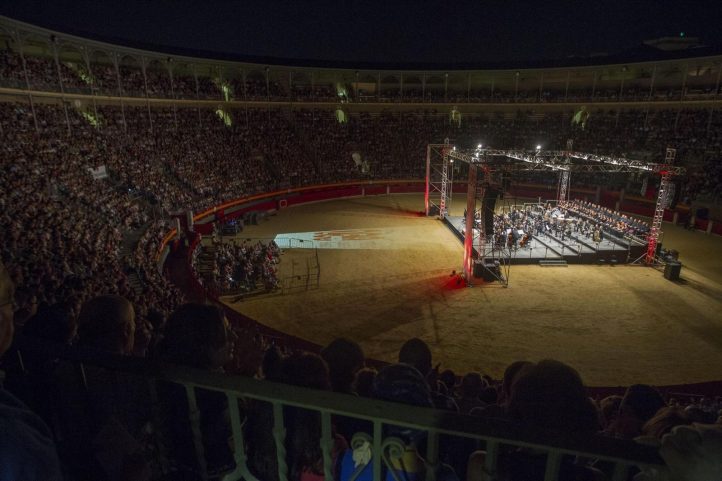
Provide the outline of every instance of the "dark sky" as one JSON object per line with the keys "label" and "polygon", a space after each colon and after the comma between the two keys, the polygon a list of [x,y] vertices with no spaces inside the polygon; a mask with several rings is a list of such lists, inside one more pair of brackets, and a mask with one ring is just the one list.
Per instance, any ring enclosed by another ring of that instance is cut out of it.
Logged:
{"label": "dark sky", "polygon": [[184,0],[74,0],[0,0],[0,14],[50,28],[88,34],[121,42],[125,41],[238,55],[297,59],[404,64],[420,63],[452,65],[456,63],[522,62],[557,59],[603,52],[612,54],[639,46],[644,39],[677,35],[682,31],[712,45],[722,44],[722,1],[629,0],[625,2],[582,0],[542,0],[534,2],[505,0],[434,1],[316,0],[221,0],[194,1]]}

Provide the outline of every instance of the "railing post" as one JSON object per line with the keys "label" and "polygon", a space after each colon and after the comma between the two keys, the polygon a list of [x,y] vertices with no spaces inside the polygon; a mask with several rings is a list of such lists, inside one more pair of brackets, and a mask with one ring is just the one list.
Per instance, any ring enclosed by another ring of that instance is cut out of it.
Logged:
{"label": "railing post", "polygon": [[381,481],[382,445],[382,424],[379,420],[374,420],[373,435],[373,461],[372,459],[373,467],[373,481]]}
{"label": "railing post", "polygon": [[557,481],[559,477],[562,455],[559,451],[554,450],[550,450],[547,456],[544,481]]}
{"label": "railing post", "polygon": [[483,481],[493,481],[495,478],[498,454],[498,442],[490,440],[486,440],[486,452],[484,460],[484,477]]}
{"label": "railing post", "polygon": [[278,473],[279,481],[288,481],[288,468],[286,460],[286,453],[285,442],[286,432],[284,424],[283,407],[280,402],[273,402],[273,415],[274,419],[273,436],[275,441],[277,458]]}
{"label": "railing post", "polygon": [[208,480],[208,476],[201,430],[200,425],[200,412],[197,405],[197,401],[194,388],[192,385],[185,385],[186,394],[188,403],[189,413],[189,419],[191,427],[198,465],[200,470],[200,474],[203,480]]}
{"label": "railing post", "polygon": [[334,474],[332,453],[332,449],[334,441],[332,434],[331,417],[330,413],[327,411],[321,411],[321,419],[322,435],[320,440],[323,458],[324,476],[326,481],[334,481]]}
{"label": "railing post", "polygon": [[[147,378],[148,391],[151,403],[151,409],[152,419],[155,424],[159,426],[161,425],[161,415],[160,404],[157,387],[156,380],[151,378]],[[167,456],[161,455],[159,464],[161,472],[165,476],[168,472],[168,460]],[[165,454],[161,443],[156,443],[158,450],[163,454]],[[161,446],[157,445],[161,444]]]}
{"label": "railing post", "polygon": [[612,481],[626,481],[628,478],[629,465],[620,462],[616,462],[614,466],[612,477]]}
{"label": "railing post", "polygon": [[234,459],[236,463],[236,467],[232,472],[225,474],[221,481],[236,481],[243,479],[246,481],[259,481],[248,469],[242,425],[237,396],[226,392],[232,430],[233,441]]}
{"label": "railing post", "polygon": [[426,461],[427,467],[426,472],[425,481],[436,481],[436,475],[439,464],[438,454],[439,442],[439,433],[434,431],[428,431]]}

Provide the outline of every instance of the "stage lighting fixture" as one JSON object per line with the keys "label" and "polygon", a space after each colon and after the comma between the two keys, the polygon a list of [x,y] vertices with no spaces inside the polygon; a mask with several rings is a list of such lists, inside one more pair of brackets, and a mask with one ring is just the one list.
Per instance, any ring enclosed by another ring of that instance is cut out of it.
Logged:
{"label": "stage lighting fixture", "polygon": [[536,150],[541,150],[541,145],[537,145],[536,148]]}
{"label": "stage lighting fixture", "polygon": [[482,144],[478,144],[477,149],[481,149],[482,148]]}

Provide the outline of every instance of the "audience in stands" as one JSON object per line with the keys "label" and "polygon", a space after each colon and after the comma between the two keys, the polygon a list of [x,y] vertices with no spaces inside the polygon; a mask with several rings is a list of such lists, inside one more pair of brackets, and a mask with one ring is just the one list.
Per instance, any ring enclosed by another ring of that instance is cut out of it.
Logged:
{"label": "audience in stands", "polygon": [[[286,427],[287,450],[290,479],[300,481],[322,481],[324,477],[324,463],[320,441],[323,436],[321,421],[321,416],[320,412],[294,407],[285,407],[284,412],[284,420]],[[308,353],[298,353],[288,356],[283,360],[281,368],[282,374],[281,381],[287,384],[326,391],[331,390],[328,365],[319,355]],[[337,460],[348,447],[346,440],[340,435],[332,433],[332,465],[335,465]]]}
{"label": "audience in stands", "polygon": [[115,295],[106,295],[93,298],[83,305],[78,317],[79,347],[94,349],[120,355],[129,355],[133,353],[136,327],[135,312],[132,304],[123,297]]}
{"label": "audience in stands", "polygon": [[[569,432],[574,436],[592,436],[605,426],[609,434],[631,438],[641,435],[660,440],[670,454],[669,469],[693,469],[666,440],[677,432],[676,426],[692,425],[693,411],[678,406],[677,398],[669,406],[655,389],[644,385],[631,386],[623,397],[605,399],[598,407],[589,400],[578,372],[560,362],[547,360],[538,363],[518,362],[508,366],[502,384],[487,385],[487,378],[472,372],[459,379],[433,373],[431,351],[422,339],[411,339],[401,346],[398,359],[405,361],[380,370],[362,369],[364,358],[360,346],[346,339],[336,339],[322,350],[323,357],[301,351],[285,353],[270,344],[262,359],[255,359],[262,378],[309,388],[355,393],[379,399],[430,407],[441,393],[466,412],[523,424],[545,431]],[[98,439],[99,432],[110,443],[78,443],[92,449],[84,455],[96,459],[79,471],[75,465],[67,468],[73,473],[104,473],[111,479],[150,479],[158,469],[148,447],[147,434],[157,429],[151,438],[163,437],[168,472],[177,479],[196,479],[203,470],[219,473],[233,468],[226,395],[195,388],[195,400],[199,408],[205,467],[198,462],[189,417],[187,392],[179,385],[160,383],[158,392],[164,416],[161,425],[149,428],[151,399],[129,376],[109,377],[101,370],[93,368],[85,373],[92,385],[90,411],[85,416],[88,439]],[[161,329],[152,333],[159,338],[151,354],[155,359],[214,372],[230,365],[237,339],[219,307],[188,304],[177,309]],[[102,296],[85,303],[79,313],[78,345],[126,355],[133,352],[133,306],[120,296]],[[320,479],[324,474],[323,456],[318,441],[321,437],[320,413],[287,406],[284,411],[290,479]],[[266,480],[277,477],[272,407],[258,400],[239,407],[246,418],[246,443],[252,472]],[[359,425],[359,430],[342,434],[333,432],[332,463],[339,479],[348,479],[357,473],[360,479],[371,479],[372,444],[357,443],[352,450],[348,443],[355,432],[369,432],[370,426]],[[420,479],[429,467],[419,449],[425,441],[423,431],[388,426],[385,435],[398,437],[403,443],[401,458],[391,460],[390,469],[408,478]],[[499,479],[518,480],[535,479],[544,473],[544,459],[528,449],[503,450],[497,463]],[[484,452],[474,452],[474,445],[454,444],[455,454],[469,456],[469,465],[444,451],[447,441],[441,447],[440,458],[451,463],[438,465],[437,478],[453,480],[461,473],[483,473]],[[560,479],[603,479],[586,461],[563,460]],[[53,338],[66,343],[72,341],[74,329],[61,319]],[[696,427],[712,444],[693,448],[706,457],[715,450],[715,432]],[[133,439],[121,458],[108,451],[114,438]],[[704,413],[718,407],[720,402],[704,398],[690,407]],[[65,447],[65,462],[77,463],[84,451],[77,448],[73,457]],[[33,335],[37,318],[44,314],[39,313],[26,324],[27,335]],[[113,476],[112,470],[135,473],[133,478]],[[484,386],[494,392],[493,399],[485,394]],[[5,289],[3,296],[11,299],[11,291]],[[388,480],[392,474],[384,467]],[[428,373],[424,377],[417,367]]]}
{"label": "audience in stands", "polygon": [[357,342],[344,338],[337,338],[323,348],[320,352],[321,357],[325,360],[329,368],[329,377],[332,390],[336,392],[350,394],[355,393],[354,386],[354,382],[357,377],[357,373],[364,367],[365,357],[362,349]]}
{"label": "audience in stands", "polygon": [[482,396],[487,386],[486,382],[478,372],[471,372],[464,375],[459,386],[456,402],[460,413],[465,414],[469,414],[474,408],[487,406],[487,403],[482,400]]}
{"label": "audience in stands", "polygon": [[629,387],[621,400],[616,418],[608,428],[608,432],[613,435],[622,438],[631,439],[641,434],[643,427],[665,404],[661,394],[654,388],[647,385],[637,384]]}
{"label": "audience in stands", "polygon": [[[397,453],[389,459],[390,465],[383,466],[384,479],[389,480],[397,479],[418,480],[426,479],[426,470],[436,468],[435,479],[451,481],[459,479],[451,468],[445,465],[433,466],[428,465],[419,450],[424,441],[425,432],[408,428],[387,425],[384,437],[395,437],[398,444],[388,449],[397,449]],[[380,370],[374,380],[373,386],[374,398],[422,407],[433,408],[430,389],[426,380],[418,370],[410,364],[400,363],[387,366]],[[344,481],[355,479],[368,481],[373,479],[373,454],[371,444],[367,441],[345,452],[341,461],[339,480]]]}
{"label": "audience in stands", "polygon": [[209,290],[219,294],[240,293],[252,293],[260,289],[267,292],[277,289],[280,285],[277,275],[276,265],[280,262],[280,250],[273,240],[264,245],[261,241],[255,243],[247,242],[244,238],[239,246],[234,239],[231,243],[217,243],[210,247],[212,258],[210,266],[205,266],[205,273],[199,260],[200,252],[203,250],[199,244],[199,249],[194,253],[192,265],[197,274],[203,273]]}
{"label": "audience in stands", "polygon": [[[540,138],[557,147],[573,136],[575,150],[658,159],[667,144],[676,145],[678,160],[689,169],[681,197],[718,199],[722,190],[722,131],[719,114],[704,109],[592,112],[583,129],[569,124],[569,112],[537,114],[520,109],[512,118],[501,113],[465,117],[459,126],[450,126],[447,114],[429,110],[353,114],[342,124],[332,110],[228,109],[219,113],[207,107],[147,107],[41,103],[0,103],[0,233],[0,355],[9,348],[15,327],[26,336],[125,356],[148,357],[197,369],[254,375],[266,380],[506,420],[537,428],[591,436],[599,431],[628,440],[643,435],[658,439],[672,479],[706,480],[719,478],[722,436],[716,422],[721,401],[704,398],[685,406],[667,405],[662,395],[650,386],[632,385],[624,396],[605,398],[597,409],[588,399],[578,372],[557,361],[515,362],[508,367],[500,386],[475,372],[459,376],[433,368],[431,350],[422,339],[411,339],[402,345],[397,364],[376,370],[365,368],[363,350],[353,341],[339,338],[317,354],[293,352],[272,343],[254,327],[230,326],[219,308],[189,303],[159,270],[160,243],[170,228],[169,215],[208,208],[234,198],[291,187],[348,180],[423,178],[426,143],[453,137],[462,145],[476,145],[482,132],[485,144],[501,148],[531,148]],[[171,475],[194,477],[207,468],[218,474],[233,467],[226,395],[194,389],[205,457],[198,461],[189,418],[188,393],[176,385],[164,385],[158,393],[169,417],[153,427],[150,396],[129,376],[109,376],[100,369],[87,368],[88,391],[69,382],[56,359],[29,356],[25,375],[57,402],[36,405],[45,422],[5,390],[0,390],[0,479],[61,479],[54,436],[72,474],[113,479],[148,479],[160,471],[149,454],[148,437],[162,437]],[[143,71],[129,59],[117,67],[93,60],[90,66],[19,54],[7,47],[0,50],[0,77],[4,86],[42,90],[186,99],[308,100],[338,101],[337,86],[254,75],[220,80],[215,74],[170,70],[156,61]],[[222,290],[277,287],[278,246],[244,243],[216,245],[212,283]],[[488,92],[469,90],[466,96],[446,92],[437,85],[397,87],[387,83],[371,97],[348,91],[343,100],[360,101],[440,100],[506,102],[578,100],[592,98],[592,91]],[[289,407],[285,408],[289,470],[293,481],[320,480],[325,471],[318,441],[322,432],[319,413]],[[249,466],[260,479],[277,479],[272,407],[260,401],[241,406],[247,424]],[[339,419],[332,438],[337,479],[371,479],[370,444],[349,448],[353,431]],[[571,201],[560,208],[618,235],[645,236],[649,227],[631,216],[583,201]],[[416,430],[388,427],[387,433],[403,440],[403,456],[390,468],[407,479],[422,479],[429,466],[422,456],[423,435]],[[502,479],[529,479],[539,474],[539,460],[532,451],[505,452],[499,463]],[[596,90],[594,100],[681,99],[683,91]],[[438,468],[437,478],[451,480],[468,471],[456,456],[440,453],[452,466]],[[532,231],[538,228],[532,215],[518,213],[496,220],[505,230],[520,223]],[[563,462],[562,476],[596,476],[584,463]],[[59,419],[73,407],[87,425],[74,427]],[[610,185],[636,190],[642,180],[611,178]],[[481,474],[484,455],[473,455],[468,472]],[[572,182],[598,184],[598,179],[580,174]],[[464,459],[475,450],[455,446]],[[103,165],[108,177],[92,175]],[[72,399],[73,388],[87,397]]]}
{"label": "audience in stands", "polygon": [[434,387],[430,392],[434,406],[437,408],[457,412],[458,408],[453,398],[443,394],[436,390],[438,375],[438,365],[432,369],[432,355],[428,344],[424,341],[418,338],[412,338],[404,343],[400,349],[398,358],[398,362],[412,366],[427,379],[430,385]]}

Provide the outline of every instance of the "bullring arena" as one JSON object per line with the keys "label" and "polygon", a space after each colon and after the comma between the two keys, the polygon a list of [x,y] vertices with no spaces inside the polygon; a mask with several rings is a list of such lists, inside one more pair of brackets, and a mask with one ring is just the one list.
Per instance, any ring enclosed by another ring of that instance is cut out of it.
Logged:
{"label": "bullring arena", "polygon": [[[246,2],[213,2],[203,8],[127,1],[112,12],[57,2],[0,4],[0,479],[58,481],[624,481],[645,481],[722,479],[722,138],[722,45],[711,12],[697,8],[695,27],[708,23],[710,40],[686,34],[639,41],[645,17],[658,32],[684,21],[694,2],[668,9],[652,1],[616,12],[625,22],[604,20],[612,5],[543,5],[555,17],[553,30],[532,9],[481,1],[470,16],[460,4],[442,15],[424,3],[387,2],[376,10],[339,1],[338,21],[315,5],[286,6],[260,1],[257,19]],[[406,43],[416,53],[425,41],[441,49],[443,39],[457,45],[430,64],[413,55],[392,61],[376,58]],[[343,58],[284,56],[304,43],[343,49]],[[373,10],[368,28],[392,21],[384,41],[369,41],[354,23]],[[207,51],[202,43],[219,34],[225,21],[229,35]],[[406,29],[425,14],[431,25],[418,35]],[[635,31],[613,47],[612,26]],[[187,28],[171,21],[174,9],[186,10]],[[600,36],[572,16],[593,16]],[[252,27],[274,37],[254,43]],[[542,48],[521,60],[523,47]],[[366,53],[351,59],[353,42]],[[655,14],[674,16],[664,27]],[[182,43],[158,44],[172,34]],[[104,14],[100,23],[82,15]],[[404,14],[386,13],[399,3]],[[240,52],[222,50],[233,41]]]}
{"label": "bullring arena", "polygon": [[[516,265],[511,268],[508,290],[493,282],[468,288],[450,273],[461,270],[462,245],[440,221],[422,216],[423,194],[398,194],[320,202],[281,210],[259,226],[249,226],[238,238],[274,238],[278,235],[312,231],[317,238],[329,232],[339,238],[365,239],[361,248],[318,249],[321,271],[319,288],[232,302],[235,295],[222,298],[228,306],[275,329],[323,345],[340,335],[356,339],[370,357],[392,362],[402,342],[417,335],[428,341],[438,363],[457,371],[476,370],[498,377],[513,360],[551,357],[579,367],[589,385],[610,386],[638,383],[671,385],[711,381],[719,378],[722,354],[722,239],[665,224],[664,243],[680,251],[684,268],[680,282],[667,281],[659,270],[643,266],[604,266],[570,265],[565,268]],[[290,249],[281,257],[280,278],[291,272],[294,255],[305,256],[304,249]],[[464,208],[461,199],[452,206],[451,215]]]}

